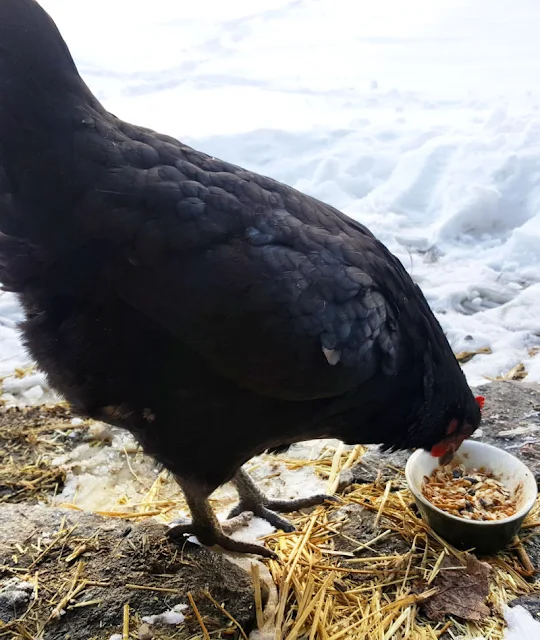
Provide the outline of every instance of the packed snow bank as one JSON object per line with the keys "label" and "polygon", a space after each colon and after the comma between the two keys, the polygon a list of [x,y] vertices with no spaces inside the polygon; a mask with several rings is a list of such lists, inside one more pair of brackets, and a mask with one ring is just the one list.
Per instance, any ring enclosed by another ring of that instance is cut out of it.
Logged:
{"label": "packed snow bank", "polygon": [[[478,356],[464,367],[472,385],[504,373],[521,361],[529,372],[529,381],[540,381],[540,361],[533,350],[540,342],[540,118],[500,111],[474,110],[449,125],[449,114],[443,113],[429,127],[422,123],[423,106],[413,106],[406,127],[397,116],[391,127],[374,114],[368,125],[352,125],[345,130],[321,129],[294,133],[274,130],[260,130],[240,135],[216,136],[185,141],[214,155],[274,177],[336,206],[368,226],[401,260],[423,290],[443,326],[455,352],[489,346],[493,354]],[[6,374],[27,363],[16,336],[15,321],[21,314],[11,294],[0,295],[0,352],[6,356],[0,362],[0,370]],[[15,394],[26,393],[42,381],[39,377],[6,380],[3,390]]]}
{"label": "packed snow bank", "polygon": [[447,113],[429,127],[422,123],[422,109],[415,106],[405,127],[396,115],[392,128],[374,115],[368,127],[353,127],[339,131],[323,130],[301,134],[265,130],[241,136],[221,136],[192,141],[216,156],[228,155],[235,162],[276,177],[339,208],[367,225],[401,260],[424,291],[456,351],[489,346],[494,353],[477,357],[464,367],[471,383],[480,385],[488,377],[496,377],[522,361],[530,372],[528,380],[540,380],[540,365],[528,351],[540,344],[540,149],[540,118],[499,111],[471,111],[468,118],[461,117],[451,124],[445,123]]}

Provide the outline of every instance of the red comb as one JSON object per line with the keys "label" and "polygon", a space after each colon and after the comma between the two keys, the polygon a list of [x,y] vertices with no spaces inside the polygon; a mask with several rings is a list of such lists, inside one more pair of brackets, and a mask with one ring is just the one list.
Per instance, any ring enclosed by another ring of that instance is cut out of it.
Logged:
{"label": "red comb", "polygon": [[481,411],[483,409],[485,402],[485,398],[482,396],[477,396],[475,399]]}

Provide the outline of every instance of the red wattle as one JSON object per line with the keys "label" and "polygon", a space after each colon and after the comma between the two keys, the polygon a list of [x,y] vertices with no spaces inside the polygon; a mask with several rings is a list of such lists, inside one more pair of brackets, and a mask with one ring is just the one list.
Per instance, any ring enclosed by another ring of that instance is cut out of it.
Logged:
{"label": "red wattle", "polygon": [[448,447],[444,444],[437,444],[432,447],[431,452],[430,452],[433,457],[440,457],[444,455],[447,451]]}

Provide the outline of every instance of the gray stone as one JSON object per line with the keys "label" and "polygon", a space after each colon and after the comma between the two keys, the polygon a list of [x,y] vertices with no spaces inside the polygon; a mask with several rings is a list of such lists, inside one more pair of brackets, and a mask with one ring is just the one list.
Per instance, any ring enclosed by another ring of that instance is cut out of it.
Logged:
{"label": "gray stone", "polygon": [[[473,439],[507,450],[525,463],[535,475],[540,487],[540,385],[531,383],[508,381],[497,381],[474,389],[475,395],[483,395],[485,399],[481,426],[475,434]],[[360,462],[342,475],[340,486],[344,487],[352,482],[374,483],[377,479],[383,482],[394,480],[397,484],[401,481],[395,470],[403,470],[411,452],[405,451],[391,453],[385,452],[374,446],[370,446]]]}
{"label": "gray stone", "polygon": [[386,519],[384,515],[376,524],[376,513],[361,506],[353,503],[345,506],[331,514],[330,521],[344,521],[343,525],[338,527],[339,534],[334,539],[335,550],[349,552],[358,557],[371,556],[375,554],[384,555],[404,554],[410,551],[410,547],[398,533],[394,532],[387,536],[377,538],[388,529]]}
{"label": "gray stone", "polygon": [[475,439],[509,451],[529,467],[534,474],[540,487],[540,385],[522,382],[498,381],[475,389],[475,394],[485,396],[485,402],[482,419],[481,432]]}
{"label": "gray stone", "polygon": [[27,608],[30,602],[34,588],[33,584],[13,578],[4,582],[3,586],[0,587],[0,620],[3,622],[10,622],[17,619]]}
{"label": "gray stone", "polygon": [[530,612],[533,618],[540,621],[540,594],[534,594],[530,595],[524,595],[510,602],[509,604],[511,607],[518,606],[518,605],[522,606]]}
{"label": "gray stone", "polygon": [[366,452],[362,457],[361,461],[355,465],[350,469],[344,471],[340,477],[339,489],[343,490],[348,485],[354,483],[373,483],[378,481],[384,484],[392,480],[394,490],[400,487],[398,486],[403,484],[403,479],[398,472],[403,469],[411,453],[410,451],[403,451],[389,452],[381,451],[378,446],[373,445],[369,445]]}

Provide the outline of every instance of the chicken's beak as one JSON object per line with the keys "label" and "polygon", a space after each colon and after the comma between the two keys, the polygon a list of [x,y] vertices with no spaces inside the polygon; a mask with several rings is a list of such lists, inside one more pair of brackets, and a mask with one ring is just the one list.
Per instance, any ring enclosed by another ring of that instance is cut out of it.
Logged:
{"label": "chicken's beak", "polygon": [[447,465],[452,462],[456,451],[456,447],[454,443],[448,445],[448,447],[444,454],[438,457],[438,462],[440,466]]}
{"label": "chicken's beak", "polygon": [[455,454],[467,436],[460,434],[456,436],[446,438],[439,443],[433,446],[430,453],[434,457],[438,458],[439,465],[443,466],[449,464],[453,459]]}

